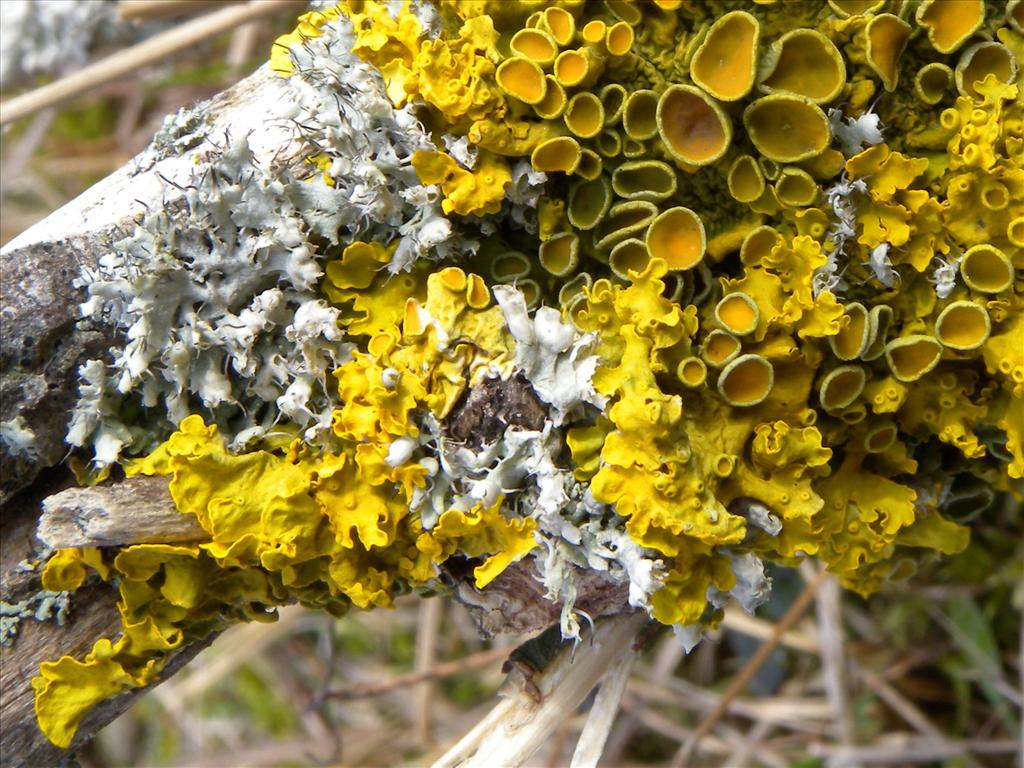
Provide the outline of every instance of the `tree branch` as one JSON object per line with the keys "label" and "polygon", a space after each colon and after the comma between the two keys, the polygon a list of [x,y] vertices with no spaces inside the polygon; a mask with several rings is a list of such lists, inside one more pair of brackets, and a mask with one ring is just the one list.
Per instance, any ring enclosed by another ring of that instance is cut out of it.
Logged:
{"label": "tree branch", "polygon": [[[105,359],[118,340],[110,327],[100,322],[80,324],[79,306],[85,295],[74,283],[134,227],[134,217],[141,212],[180,204],[182,192],[161,179],[188,184],[194,153],[220,148],[226,134],[247,136],[256,159],[272,167],[293,166],[305,154],[283,112],[289,105],[285,83],[265,67],[208,102],[197,105],[181,120],[166,127],[147,151],[0,249],[3,289],[0,299],[0,422],[17,422],[34,437],[22,450],[0,438],[0,529],[4,544],[0,557],[0,598],[12,613],[19,604],[29,607],[45,602],[37,572],[18,565],[39,557],[34,534],[45,498],[51,495],[41,533],[54,546],[79,546],[195,538],[196,522],[174,511],[163,480],[138,479],[116,486],[59,492],[74,483],[67,469],[52,469],[65,458],[68,415],[78,396],[78,369],[87,359]],[[38,673],[38,663],[68,655],[84,655],[99,637],[116,638],[120,627],[114,592],[105,584],[76,591],[66,623],[25,618],[19,623],[12,647],[3,649],[0,691],[4,703],[0,731],[0,763],[12,766],[52,765],[60,762],[62,752],[47,741],[36,725],[30,679]],[[82,745],[134,701],[138,691],[111,699],[93,710],[80,727],[71,749]],[[164,669],[162,680],[171,676],[206,644],[200,642],[177,651]]]}

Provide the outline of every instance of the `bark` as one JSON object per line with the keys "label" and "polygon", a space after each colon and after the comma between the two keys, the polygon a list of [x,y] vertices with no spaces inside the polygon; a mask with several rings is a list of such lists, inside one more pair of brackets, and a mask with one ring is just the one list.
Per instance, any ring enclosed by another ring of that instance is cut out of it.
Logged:
{"label": "bark", "polygon": [[[248,135],[253,153],[263,162],[291,164],[301,157],[302,147],[294,143],[285,119],[274,119],[286,102],[282,82],[265,67],[210,101],[193,107],[194,125],[175,134],[159,133],[156,142],[144,153],[0,249],[0,422],[20,418],[36,437],[31,452],[17,452],[0,439],[0,600],[12,604],[34,597],[40,590],[39,573],[17,565],[38,557],[40,546],[34,534],[47,496],[53,495],[41,532],[55,545],[114,544],[119,539],[142,541],[163,535],[170,519],[185,537],[194,537],[196,525],[174,511],[162,483],[133,481],[124,489],[65,490],[75,483],[69,471],[58,466],[68,453],[65,437],[69,413],[78,396],[77,371],[85,359],[100,358],[119,340],[110,328],[99,324],[86,330],[77,326],[83,293],[74,283],[82,269],[95,264],[133,225],[133,216],[146,208],[175,205],[177,190],[164,180],[188,182],[190,151],[223,143],[225,132]],[[46,740],[36,725],[30,681],[42,661],[86,653],[98,637],[117,637],[120,625],[113,589],[100,583],[74,592],[69,620],[62,626],[52,621],[22,620],[12,646],[0,654],[0,765],[46,766],[60,763],[64,753]],[[71,750],[79,747],[129,706],[141,690],[109,700],[93,710],[80,727]],[[176,672],[207,643],[197,643],[177,651],[162,673],[164,679]]]}

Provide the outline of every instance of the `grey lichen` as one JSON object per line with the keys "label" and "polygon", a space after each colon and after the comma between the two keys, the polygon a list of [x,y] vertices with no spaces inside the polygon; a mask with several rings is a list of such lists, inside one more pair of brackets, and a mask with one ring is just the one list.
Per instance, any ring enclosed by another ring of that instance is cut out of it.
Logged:
{"label": "grey lichen", "polygon": [[50,592],[42,590],[30,597],[15,603],[0,602],[0,646],[8,646],[12,645],[23,620],[32,619],[40,622],[54,620],[60,627],[65,624],[71,607],[70,592]]}
{"label": "grey lichen", "polygon": [[245,135],[212,142],[196,109],[172,116],[137,165],[140,172],[171,153],[193,159],[190,179],[165,182],[171,202],[142,216],[132,233],[78,279],[87,292],[80,324],[108,323],[124,334],[125,346],[112,351],[112,361],[90,360],[80,367],[80,397],[70,419],[67,440],[73,446],[91,448],[96,466],[110,465],[126,450],[143,451],[158,442],[189,413],[203,410],[238,450],[276,430],[284,418],[314,443],[328,433],[332,396],[328,374],[347,359],[351,345],[342,338],[337,310],[325,304],[317,290],[324,263],[339,243],[357,239],[400,240],[392,270],[397,272],[425,254],[440,259],[467,245],[440,212],[437,189],[420,186],[410,162],[413,151],[433,146],[410,110],[395,110],[385,95],[380,75],[347,50],[348,22],[340,22],[303,48],[297,74],[285,82],[293,102],[279,105],[278,120],[293,126],[293,139],[307,150],[322,172],[271,167],[257,159]]}
{"label": "grey lichen", "polygon": [[19,414],[15,418],[0,422],[0,440],[8,449],[13,456],[23,456],[33,459],[36,455],[36,435],[26,422],[23,416]]}

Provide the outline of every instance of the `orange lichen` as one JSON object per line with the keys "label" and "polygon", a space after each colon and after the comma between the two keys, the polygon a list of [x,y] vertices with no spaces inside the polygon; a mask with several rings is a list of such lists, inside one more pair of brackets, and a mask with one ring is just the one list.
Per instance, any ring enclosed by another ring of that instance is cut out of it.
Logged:
{"label": "orange lichen", "polygon": [[651,259],[662,259],[669,269],[693,269],[703,258],[706,248],[706,237],[704,227],[700,217],[690,209],[681,206],[668,209],[660,214],[650,223],[645,240]]}
{"label": "orange lichen", "polygon": [[729,119],[718,104],[700,89],[686,85],[673,85],[660,96],[657,108],[657,122],[659,134],[672,156],[685,163],[698,166],[715,162],[724,155],[732,140],[732,127]]}
{"label": "orange lichen", "polygon": [[744,110],[743,120],[750,139],[761,154],[771,160],[786,163],[809,159],[822,153],[831,141],[831,131],[825,114],[811,101],[805,97],[783,94],[772,94],[754,101]]}
{"label": "orange lichen", "polygon": [[867,39],[866,59],[868,64],[879,76],[886,91],[893,91],[898,84],[899,60],[910,38],[912,27],[901,18],[892,14],[878,14],[869,21],[866,29]]}
{"label": "orange lichen", "polygon": [[924,0],[916,10],[916,22],[927,30],[928,37],[935,49],[941,53],[952,53],[964,43],[983,23],[985,12],[985,0]]}
{"label": "orange lichen", "polygon": [[707,32],[704,40],[693,56],[690,67],[691,76],[696,84],[717,99],[724,101],[735,101],[746,96],[753,86],[756,72],[760,25],[755,17],[745,11],[737,10],[728,12],[716,20]]}
{"label": "orange lichen", "polygon": [[846,68],[844,60],[834,43],[817,30],[807,29],[795,29],[784,34],[774,42],[763,66],[764,73],[759,80],[761,89],[768,92],[783,91],[804,96],[819,104],[828,102],[836,98],[846,82]]}

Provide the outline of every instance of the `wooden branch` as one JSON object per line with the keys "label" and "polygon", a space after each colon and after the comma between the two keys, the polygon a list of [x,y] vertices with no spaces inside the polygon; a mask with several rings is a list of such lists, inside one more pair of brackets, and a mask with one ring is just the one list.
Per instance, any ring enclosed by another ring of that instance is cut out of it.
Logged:
{"label": "wooden branch", "polygon": [[[111,327],[99,323],[88,329],[79,327],[79,305],[86,297],[72,282],[86,269],[92,268],[114,242],[130,233],[134,216],[147,210],[178,204],[182,193],[163,179],[186,185],[193,166],[188,156],[151,151],[143,166],[141,155],[5,245],[0,251],[3,290],[0,296],[0,422],[21,417],[36,437],[32,452],[16,454],[0,439],[0,504],[31,484],[41,470],[59,463],[67,453],[65,438],[69,412],[78,398],[78,368],[87,359],[105,359],[117,341]],[[249,144],[257,160],[268,165],[276,161],[288,165],[301,161],[302,149],[281,113],[290,102],[286,84],[266,67],[211,100],[192,108],[204,132],[196,136],[190,150],[203,152],[222,142],[226,133],[249,136]]]}
{"label": "wooden branch", "polygon": [[[109,349],[119,342],[111,328],[99,323],[80,328],[78,306],[86,297],[72,282],[110,250],[110,244],[130,233],[137,213],[180,204],[181,193],[173,184],[188,185],[194,152],[212,151],[223,145],[225,134],[246,135],[256,160],[270,167],[292,167],[305,155],[284,113],[292,103],[287,84],[264,67],[232,88],[191,110],[199,130],[150,149],[0,249],[3,290],[0,294],[0,422],[19,418],[36,436],[30,452],[16,453],[0,439],[0,600],[10,605],[41,600],[39,574],[17,564],[39,557],[35,534],[44,499],[51,495],[42,534],[54,545],[104,545],[157,538],[182,540],[196,535],[194,521],[175,512],[159,480],[134,479],[122,488],[115,486],[61,492],[74,482],[68,470],[57,467],[69,451],[64,441],[70,411],[78,397],[78,368],[87,359],[109,359]],[[73,594],[69,619],[63,626],[51,621],[22,620],[12,646],[3,650],[0,678],[0,765],[9,766],[56,765],[65,754],[50,744],[36,726],[30,682],[41,661],[85,654],[99,637],[117,637],[120,625],[113,591],[106,585],[87,586]],[[71,749],[79,747],[130,704],[138,691],[111,699],[93,710],[80,727]],[[177,651],[160,677],[166,680],[204,645],[195,644]],[[146,507],[133,510],[132,503],[145,501]]]}
{"label": "wooden branch", "polygon": [[36,533],[42,542],[52,548],[120,546],[141,543],[169,543],[203,540],[210,538],[193,516],[178,513],[168,490],[168,477],[137,477],[113,484],[83,488],[70,488],[48,497],[42,503],[43,511]]}
{"label": "wooden branch", "polygon": [[298,10],[307,6],[304,0],[250,0],[244,5],[227,7],[178,26],[87,66],[63,78],[0,104],[0,126],[23,118],[45,108],[57,105],[119,78],[136,74],[140,68],[162,61],[167,57],[204,40],[243,24],[290,7]]}

